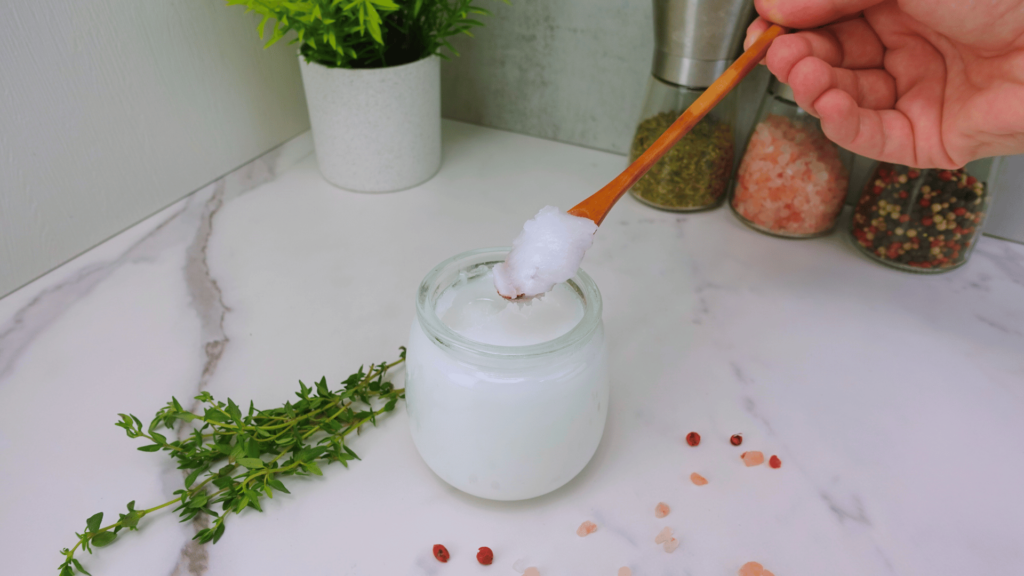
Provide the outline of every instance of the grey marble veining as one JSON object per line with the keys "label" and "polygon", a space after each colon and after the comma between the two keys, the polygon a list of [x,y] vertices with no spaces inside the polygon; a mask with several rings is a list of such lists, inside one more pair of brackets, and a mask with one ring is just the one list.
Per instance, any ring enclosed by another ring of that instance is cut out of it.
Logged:
{"label": "grey marble veining", "polygon": [[[127,234],[135,233],[139,238],[129,242],[113,242],[109,244],[126,244],[127,248],[107,260],[100,254],[90,253],[79,259],[93,262],[71,262],[38,282],[45,285],[54,277],[58,279],[51,285],[35,290],[31,284],[21,292],[38,292],[27,303],[17,308],[0,326],[0,385],[17,362],[21,352],[32,345],[38,335],[121,268],[158,259],[167,251],[179,249],[187,242],[183,274],[190,298],[191,308],[199,319],[204,362],[192,395],[206,388],[230,339],[224,332],[224,318],[228,311],[207,260],[207,250],[216,215],[226,201],[274,179],[278,173],[312,152],[311,138],[305,134],[274,149],[194,193],[139,225]],[[170,574],[175,576],[201,576],[208,567],[209,546],[187,540],[181,546],[180,557]],[[194,532],[208,527],[209,519],[200,515],[192,523]],[[175,473],[176,481],[169,481],[168,486],[180,481],[185,473]],[[194,400],[190,408],[198,410],[199,402]],[[181,428],[177,437],[181,440],[186,431]]]}

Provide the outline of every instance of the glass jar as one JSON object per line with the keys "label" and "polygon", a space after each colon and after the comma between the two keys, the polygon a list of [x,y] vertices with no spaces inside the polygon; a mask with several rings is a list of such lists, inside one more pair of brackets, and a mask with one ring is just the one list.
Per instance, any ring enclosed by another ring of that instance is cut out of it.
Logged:
{"label": "glass jar", "polygon": [[407,353],[406,397],[413,443],[428,466],[447,483],[469,494],[495,500],[518,500],[536,497],[555,490],[574,478],[592,457],[602,437],[608,406],[609,384],[600,292],[592,279],[581,270],[565,284],[582,307],[582,319],[566,333],[546,342],[523,346],[495,346],[471,340],[449,328],[436,314],[439,300],[448,288],[484,274],[507,257],[508,248],[472,250],[444,261],[428,273],[420,285]]}
{"label": "glass jar", "polygon": [[855,207],[850,229],[850,238],[861,251],[876,261],[906,271],[932,273],[947,271],[963,265],[967,260],[980,233],[990,202],[990,190],[987,182],[991,182],[998,169],[999,159],[988,159],[969,164],[960,170],[920,169],[881,162],[867,183]]}
{"label": "glass jar", "polygon": [[763,101],[737,172],[730,200],[734,214],[744,223],[757,230],[772,235],[791,238],[807,238],[825,235],[834,230],[848,192],[850,155],[828,140],[821,128],[819,120],[803,110],[795,103],[792,91],[788,86],[773,80]]}
{"label": "glass jar", "polygon": [[850,175],[850,184],[845,204],[851,207],[855,206],[868,182],[874,178],[874,174],[879,162],[876,160],[856,154],[850,153],[852,157]]}
{"label": "glass jar", "polygon": [[[629,191],[635,198],[656,208],[674,211],[695,211],[717,207],[726,196],[732,172],[734,157],[734,133],[736,125],[736,101],[735,92],[731,92],[686,135],[667,152]],[[706,89],[676,85],[652,76],[649,82],[643,111],[630,148],[630,162],[635,161]]]}

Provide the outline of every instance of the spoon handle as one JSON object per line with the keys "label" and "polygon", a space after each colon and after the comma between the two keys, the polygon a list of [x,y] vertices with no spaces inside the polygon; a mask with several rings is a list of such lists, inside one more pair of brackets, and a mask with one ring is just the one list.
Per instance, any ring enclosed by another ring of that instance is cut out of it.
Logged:
{"label": "spoon handle", "polygon": [[619,198],[634,184],[674,145],[682,138],[750,72],[764,57],[772,41],[786,30],[774,23],[724,72],[680,116],[648,149],[618,176],[604,187],[568,211],[571,215],[588,218],[600,225]]}

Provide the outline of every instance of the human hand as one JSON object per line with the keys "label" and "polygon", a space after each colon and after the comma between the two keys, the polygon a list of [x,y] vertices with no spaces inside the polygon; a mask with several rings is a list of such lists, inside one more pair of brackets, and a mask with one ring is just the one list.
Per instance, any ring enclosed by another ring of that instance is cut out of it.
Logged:
{"label": "human hand", "polygon": [[766,63],[774,76],[791,87],[799,106],[820,119],[824,133],[840,146],[869,158],[921,168],[956,168],[981,157],[1024,153],[1024,0],[994,0],[983,2],[920,0],[754,0],[760,17],[747,29],[746,47],[773,22],[802,30],[776,39],[766,55]]}

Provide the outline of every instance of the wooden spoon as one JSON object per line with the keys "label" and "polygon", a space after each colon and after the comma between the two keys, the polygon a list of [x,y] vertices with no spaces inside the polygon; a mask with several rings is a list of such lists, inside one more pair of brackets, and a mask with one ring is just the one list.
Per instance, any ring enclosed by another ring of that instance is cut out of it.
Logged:
{"label": "wooden spoon", "polygon": [[764,57],[772,41],[785,32],[784,28],[773,24],[718,78],[705,91],[640,157],[607,185],[568,211],[571,215],[588,218],[600,225],[616,202],[667,152],[682,138],[750,72]]}

